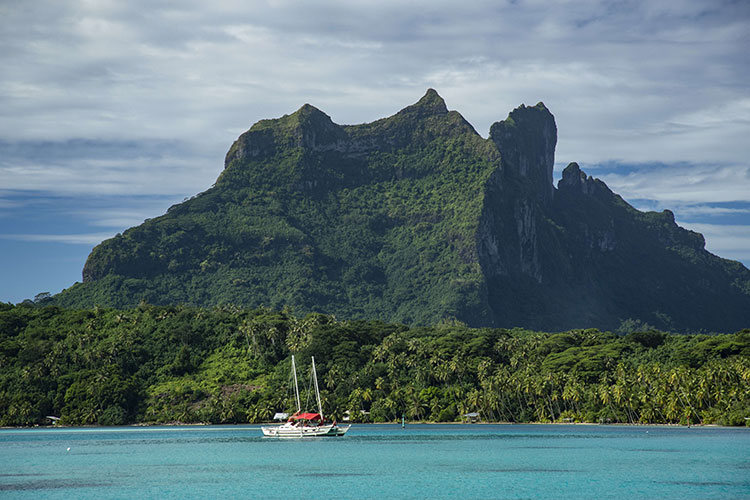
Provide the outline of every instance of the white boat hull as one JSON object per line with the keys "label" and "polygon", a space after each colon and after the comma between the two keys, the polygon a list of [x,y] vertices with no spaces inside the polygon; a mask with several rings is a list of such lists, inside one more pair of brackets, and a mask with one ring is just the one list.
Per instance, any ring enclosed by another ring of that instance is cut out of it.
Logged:
{"label": "white boat hull", "polygon": [[314,357],[311,357],[312,368],[311,372],[314,383],[315,393],[318,406],[318,413],[302,412],[301,407],[294,354],[291,360],[297,411],[286,423],[274,426],[261,426],[264,437],[288,438],[331,437],[343,436],[349,429],[350,425],[339,426],[335,423],[324,424],[325,420],[323,414]]}
{"label": "white boat hull", "polygon": [[290,438],[323,437],[334,437],[343,436],[349,429],[351,425],[342,426],[331,424],[316,426],[298,426],[286,424],[275,426],[266,426],[260,427],[265,437]]}

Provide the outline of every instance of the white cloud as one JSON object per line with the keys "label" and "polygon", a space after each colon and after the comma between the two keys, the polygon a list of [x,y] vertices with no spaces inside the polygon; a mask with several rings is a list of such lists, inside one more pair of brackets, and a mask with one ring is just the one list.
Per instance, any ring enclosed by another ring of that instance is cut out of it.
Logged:
{"label": "white cloud", "polygon": [[750,201],[750,165],[712,166],[688,164],[643,167],[626,174],[608,173],[597,175],[595,170],[587,172],[601,178],[611,189],[627,199],[637,199],[641,198],[657,200],[663,204],[692,205],[704,203],[723,203],[739,201]]}
{"label": "white cloud", "polygon": [[688,220],[692,217],[701,216],[717,217],[726,216],[750,216],[750,208],[741,208],[721,207],[701,205],[680,205],[677,210],[681,216]]}
{"label": "white cloud", "polygon": [[[0,210],[2,210],[16,208],[19,206],[19,203],[15,201],[0,198]],[[0,212],[0,216],[2,216],[2,212]]]}
{"label": "white cloud", "polygon": [[7,240],[29,242],[49,242],[76,245],[84,245],[93,246],[106,239],[113,237],[116,234],[108,232],[100,233],[74,234],[0,234],[0,239]]}
{"label": "white cloud", "polygon": [[719,225],[679,221],[679,225],[703,234],[706,240],[706,248],[711,252],[725,258],[741,261],[746,263],[750,262],[750,246],[747,245],[750,240],[750,225]]}
{"label": "white cloud", "polygon": [[588,169],[588,173],[602,179],[613,190],[642,210],[672,210],[681,226],[700,232],[704,235],[707,249],[718,256],[742,261],[746,266],[750,266],[750,172],[750,165],[717,165],[709,166],[682,163],[673,165],[645,165],[627,166],[628,173],[620,174],[610,172],[613,168],[609,166],[604,173],[598,174],[595,167]]}
{"label": "white cloud", "polygon": [[[416,100],[429,85],[444,93],[451,108],[461,110],[482,134],[516,105],[544,100],[557,115],[561,133],[561,154],[567,159],[589,162],[612,158],[634,161],[692,160],[710,154],[689,146],[696,139],[643,142],[654,133],[690,113],[728,108],[747,93],[747,59],[741,42],[748,41],[746,7],[730,3],[710,9],[701,2],[681,2],[679,9],[655,7],[648,1],[616,5],[606,2],[437,2],[360,4],[347,2],[283,2],[246,4],[238,2],[187,3],[178,10],[163,2],[97,6],[86,2],[11,4],[5,7],[3,44],[14,50],[3,51],[2,102],[8,124],[0,130],[3,137],[28,139],[190,137],[220,156],[238,133],[260,118],[279,116],[311,101],[345,124],[377,119]],[[714,120],[704,142],[716,145],[737,125]],[[737,161],[738,145],[725,144],[721,152]]]}
{"label": "white cloud", "polygon": [[[363,123],[386,116],[417,100],[428,87],[433,87],[483,135],[515,106],[544,101],[556,117],[559,135],[557,161],[578,161],[585,168],[613,160],[625,164],[662,164],[633,174],[610,172],[601,178],[626,199],[651,199],[670,208],[749,200],[750,180],[747,145],[750,124],[750,2],[678,0],[668,2],[585,0],[476,1],[358,2],[327,0],[318,2],[217,0],[212,2],[81,0],[0,3],[0,150],[0,177],[3,189],[18,192],[30,190],[65,196],[149,194],[174,200],[208,189],[221,171],[224,155],[234,139],[257,120],[281,116],[308,102],[328,113],[338,123]],[[109,228],[141,219],[143,205],[131,205],[85,217],[90,223]],[[13,197],[0,206],[12,210]]]}
{"label": "white cloud", "polygon": [[144,198],[140,197],[135,198],[129,197],[112,197],[89,206],[65,210],[65,214],[74,218],[85,221],[92,227],[105,228],[112,228],[122,231],[126,229],[143,223],[146,219],[150,219],[165,213],[170,206],[180,202],[185,198],[177,197],[148,197]]}
{"label": "white cloud", "polygon": [[211,186],[223,167],[222,158],[210,159],[189,145],[171,141],[117,141],[73,140],[57,142],[46,141],[14,143],[0,142],[0,173],[5,191],[37,191],[66,196],[73,195],[172,195],[190,196]]}

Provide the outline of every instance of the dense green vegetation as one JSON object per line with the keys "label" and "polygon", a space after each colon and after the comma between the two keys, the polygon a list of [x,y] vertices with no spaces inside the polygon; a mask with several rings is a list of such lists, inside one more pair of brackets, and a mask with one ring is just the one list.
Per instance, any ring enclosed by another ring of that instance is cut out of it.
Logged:
{"label": "dense green vegetation", "polygon": [[216,307],[211,309],[143,305],[130,309],[63,309],[56,306],[0,304],[0,425],[22,426],[46,423],[46,415],[59,416],[68,425],[185,422],[231,423],[268,421],[274,412],[292,409],[289,387],[290,354],[296,354],[302,375],[309,367],[310,356],[315,356],[325,412],[340,420],[348,410],[355,421],[391,422],[405,416],[409,420],[455,421],[476,410],[485,421],[551,422],[712,423],[746,426],[750,410],[750,330],[720,335],[672,335],[653,330],[617,335],[596,330],[575,330],[558,333],[468,327],[448,320],[433,327],[411,327],[374,321],[337,321],[333,316],[313,314],[300,319],[285,311]]}
{"label": "dense green vegetation", "polygon": [[686,332],[712,331],[733,332],[750,324],[750,271],[737,262],[725,260],[706,252],[701,235],[677,227],[671,213],[640,212],[571,163],[556,190],[551,182],[557,131],[553,116],[543,104],[520,107],[492,126],[489,138],[483,138],[455,111],[449,111],[437,92],[430,90],[420,101],[387,118],[361,125],[339,125],[309,104],[278,119],[259,121],[237,139],[226,156],[224,170],[212,188],[100,244],[91,252],[83,271],[84,280],[52,298],[56,306],[79,308],[104,307],[131,308],[141,303],[206,307],[234,304],[249,307],[292,308],[302,314],[318,311],[344,318],[427,325],[454,318],[474,327],[521,327],[544,330],[596,327],[612,331],[630,318],[663,330]]}
{"label": "dense green vegetation", "polygon": [[[491,172],[497,152],[456,113],[446,111],[440,98],[431,94],[391,118],[370,124],[343,127],[333,124],[329,117],[309,105],[281,119],[260,121],[235,143],[227,156],[227,166],[213,188],[94,248],[83,272],[88,282],[73,286],[54,299],[63,307],[94,306],[133,307],[143,300],[153,304],[187,304],[203,306],[232,303],[254,308],[262,304],[278,309],[288,306],[300,311],[322,310],[349,318],[372,318],[415,324],[430,324],[445,317],[468,316],[486,320],[479,300],[483,278],[473,245],[483,202],[482,185]],[[366,155],[333,150],[340,135],[347,138],[350,148],[369,147]]]}

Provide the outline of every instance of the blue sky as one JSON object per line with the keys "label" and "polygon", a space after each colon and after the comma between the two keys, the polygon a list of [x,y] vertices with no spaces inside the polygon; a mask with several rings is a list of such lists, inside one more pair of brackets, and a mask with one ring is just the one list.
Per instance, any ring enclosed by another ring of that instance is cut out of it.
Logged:
{"label": "blue sky", "polygon": [[224,154],[236,137],[259,119],[282,116],[308,102],[325,111],[338,123],[363,123],[387,116],[420,98],[429,86],[435,89],[485,137],[491,124],[519,105],[543,101],[556,117],[559,132],[556,171],[573,160],[639,209],[674,211],[679,224],[704,233],[709,251],[750,265],[750,50],[750,1],[654,1],[480,1],[470,2],[244,1],[184,2],[83,0],[7,0],[0,3],[0,233],[0,301],[18,302],[43,291],[57,292],[80,280],[84,261],[95,244],[211,186],[223,167]]}

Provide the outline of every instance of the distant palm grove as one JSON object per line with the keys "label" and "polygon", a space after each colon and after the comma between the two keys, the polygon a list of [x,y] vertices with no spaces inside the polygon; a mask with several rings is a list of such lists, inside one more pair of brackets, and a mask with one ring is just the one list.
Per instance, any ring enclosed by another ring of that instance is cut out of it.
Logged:
{"label": "distant palm grove", "polygon": [[332,316],[313,314],[300,319],[287,311],[225,307],[205,308],[143,305],[130,309],[63,309],[56,306],[0,304],[0,426],[26,426],[49,423],[47,416],[58,416],[65,425],[116,425],[132,423],[232,423],[269,421],[276,412],[293,410],[289,387],[291,353],[296,355],[302,381],[311,357],[315,355],[325,414],[339,420],[349,415],[354,422],[390,422],[400,420],[444,422],[461,421],[465,414],[477,412],[482,421],[644,423],[747,425],[750,414],[750,330],[718,335],[675,335],[652,330],[619,334],[590,329],[548,333],[517,329],[471,329],[458,322],[445,321],[433,327],[411,327],[374,321],[339,321]]}

